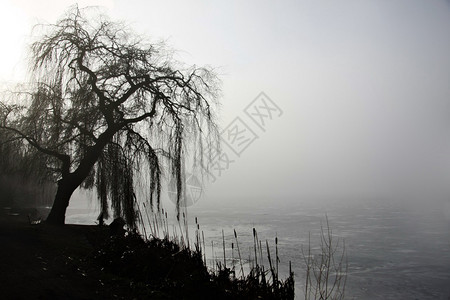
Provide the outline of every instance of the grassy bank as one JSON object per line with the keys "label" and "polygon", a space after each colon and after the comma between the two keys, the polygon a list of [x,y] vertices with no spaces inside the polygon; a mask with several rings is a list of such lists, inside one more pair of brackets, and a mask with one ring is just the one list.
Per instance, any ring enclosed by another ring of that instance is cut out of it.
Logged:
{"label": "grassy bank", "polygon": [[168,238],[156,238],[144,239],[136,233],[129,232],[125,235],[111,235],[109,227],[70,225],[59,227],[52,227],[44,224],[30,225],[26,216],[22,213],[18,215],[3,215],[0,220],[0,240],[1,294],[3,299],[293,299],[294,294],[293,275],[284,282],[272,274],[273,270],[266,270],[256,264],[253,270],[245,276],[237,276],[233,270],[219,263],[214,272],[206,268],[200,245],[189,247]]}

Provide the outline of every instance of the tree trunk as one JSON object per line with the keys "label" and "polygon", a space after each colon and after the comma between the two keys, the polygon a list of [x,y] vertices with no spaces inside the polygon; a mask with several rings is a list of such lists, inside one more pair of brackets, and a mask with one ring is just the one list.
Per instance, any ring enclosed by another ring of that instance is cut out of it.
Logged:
{"label": "tree trunk", "polygon": [[78,186],[70,179],[64,178],[58,181],[58,186],[53,205],[50,213],[47,218],[47,223],[55,225],[64,225],[65,221],[65,216],[67,207],[68,207],[71,196]]}
{"label": "tree trunk", "polygon": [[108,128],[104,133],[100,135],[96,144],[92,146],[88,147],[88,151],[85,156],[81,161],[78,167],[74,172],[65,174],[62,179],[58,181],[58,188],[52,208],[47,218],[47,223],[57,225],[64,225],[66,212],[71,196],[77,187],[78,188],[88,175],[94,165],[97,161],[101,154],[103,149],[113,136],[121,127],[112,127],[112,129]]}

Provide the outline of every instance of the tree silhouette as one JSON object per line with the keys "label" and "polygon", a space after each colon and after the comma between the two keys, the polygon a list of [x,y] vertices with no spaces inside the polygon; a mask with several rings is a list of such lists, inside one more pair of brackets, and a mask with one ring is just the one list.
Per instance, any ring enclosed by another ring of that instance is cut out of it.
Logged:
{"label": "tree silhouette", "polygon": [[53,205],[46,222],[54,224],[64,224],[66,210],[72,194],[77,187],[96,188],[103,216],[107,218],[109,202],[115,216],[123,216],[129,225],[136,225],[136,180],[143,176],[148,185],[148,201],[159,208],[163,171],[167,170],[168,175],[176,179],[178,208],[183,196],[183,163],[191,148],[195,154],[219,139],[214,117],[219,81],[210,68],[184,67],[173,59],[171,53],[163,43],[149,44],[128,29],[121,22],[114,22],[88,9],[73,7],[56,24],[45,26],[45,33],[31,45],[31,73],[34,79],[29,87],[12,94],[15,105],[11,101],[1,106],[0,127],[22,140],[23,147],[32,147],[47,156],[46,166],[56,174],[57,189]]}

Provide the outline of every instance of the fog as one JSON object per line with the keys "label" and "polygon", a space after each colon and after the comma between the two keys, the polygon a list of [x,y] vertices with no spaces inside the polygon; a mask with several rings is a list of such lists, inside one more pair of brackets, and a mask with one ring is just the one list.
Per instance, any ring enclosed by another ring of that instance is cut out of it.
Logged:
{"label": "fog", "polygon": [[[225,129],[238,116],[258,137],[233,159],[232,163],[211,182],[205,180],[202,199],[195,205],[204,207],[221,203],[232,205],[287,205],[291,203],[377,201],[411,203],[450,210],[450,139],[450,6],[448,1],[277,1],[225,1],[212,4],[204,1],[80,1],[80,6],[100,4],[111,17],[125,20],[140,33],[150,36],[153,41],[164,39],[177,50],[176,57],[188,64],[215,66],[223,82],[219,124]],[[22,79],[24,72],[21,63],[27,55],[21,51],[30,33],[31,25],[37,22],[54,22],[73,1],[39,1],[6,1],[1,3],[3,48],[0,60],[0,79],[3,83]],[[266,120],[263,130],[244,111],[262,91],[281,110]]]}

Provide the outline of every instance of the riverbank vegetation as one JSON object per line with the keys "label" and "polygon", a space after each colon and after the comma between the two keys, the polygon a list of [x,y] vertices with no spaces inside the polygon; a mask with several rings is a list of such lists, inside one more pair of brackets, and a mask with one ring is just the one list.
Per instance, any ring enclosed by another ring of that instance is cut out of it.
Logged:
{"label": "riverbank vegetation", "polygon": [[113,229],[109,226],[93,226],[67,225],[63,227],[50,226],[44,222],[38,225],[28,225],[22,211],[8,216],[3,215],[1,220],[0,239],[2,243],[1,257],[3,292],[6,297],[40,299],[95,299],[105,297],[111,299],[294,299],[294,284],[293,273],[285,280],[279,280],[275,267],[265,270],[263,266],[255,264],[250,272],[238,274],[233,266],[226,264],[226,260],[221,262],[217,261],[214,269],[207,267],[200,240],[192,244],[192,248],[183,242],[184,238],[151,236],[147,238],[132,230],[124,231]]}

